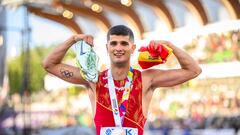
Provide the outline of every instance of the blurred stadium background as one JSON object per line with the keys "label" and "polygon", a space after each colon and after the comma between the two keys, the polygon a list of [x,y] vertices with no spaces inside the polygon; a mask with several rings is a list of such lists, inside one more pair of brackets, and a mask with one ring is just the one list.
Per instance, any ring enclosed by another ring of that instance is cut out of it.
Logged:
{"label": "blurred stadium background", "polygon": [[[146,127],[145,135],[240,135],[240,18],[240,0],[235,0],[0,0],[0,135],[95,135],[92,113],[87,93],[84,87],[67,83],[45,72],[41,66],[41,62],[51,49],[73,34],[80,33],[92,34],[95,38],[95,50],[100,58],[99,65],[100,70],[106,69],[109,65],[105,48],[107,28],[117,24],[125,24],[133,29],[138,47],[147,44],[149,40],[154,39],[169,40],[186,51],[198,61],[204,71],[200,76],[179,86],[167,88],[160,88],[154,93]],[[179,67],[174,57],[170,57],[166,64],[154,67],[163,69]],[[64,62],[75,65],[75,54],[70,50],[67,54]],[[138,69],[137,52],[132,57],[133,66]]]}

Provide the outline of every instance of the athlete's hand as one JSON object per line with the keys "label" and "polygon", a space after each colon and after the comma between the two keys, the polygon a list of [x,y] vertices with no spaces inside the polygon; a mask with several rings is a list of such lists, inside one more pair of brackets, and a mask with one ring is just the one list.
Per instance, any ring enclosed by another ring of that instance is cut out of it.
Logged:
{"label": "athlete's hand", "polygon": [[73,37],[75,41],[76,42],[82,40],[84,41],[93,47],[94,45],[93,46],[93,41],[94,39],[92,35],[80,34],[76,34],[78,35],[74,35]]}
{"label": "athlete's hand", "polygon": [[165,45],[171,48],[172,43],[168,41],[164,40],[152,40],[149,42],[153,44],[151,44],[151,49],[155,49],[154,50],[158,49],[158,45],[161,44],[161,45]]}
{"label": "athlete's hand", "polygon": [[166,60],[168,56],[172,53],[172,49],[168,46],[170,43],[171,42],[160,40],[153,40],[149,43],[148,48],[148,50],[152,57],[156,57],[160,56],[162,60]]}

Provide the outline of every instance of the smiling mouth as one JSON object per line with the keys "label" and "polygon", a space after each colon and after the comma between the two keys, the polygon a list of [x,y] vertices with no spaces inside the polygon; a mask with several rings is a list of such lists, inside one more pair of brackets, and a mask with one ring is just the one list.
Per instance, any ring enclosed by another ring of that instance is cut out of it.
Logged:
{"label": "smiling mouth", "polygon": [[123,53],[117,53],[113,55],[116,56],[118,56],[116,57],[122,56],[125,54]]}

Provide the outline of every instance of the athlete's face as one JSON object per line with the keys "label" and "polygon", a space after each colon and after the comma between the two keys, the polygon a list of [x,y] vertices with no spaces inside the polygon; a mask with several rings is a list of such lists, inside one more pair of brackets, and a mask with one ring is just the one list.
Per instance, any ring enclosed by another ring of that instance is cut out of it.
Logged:
{"label": "athlete's face", "polygon": [[136,47],[137,46],[130,41],[129,36],[115,35],[110,35],[109,41],[107,43],[107,50],[109,54],[112,65],[113,64],[121,65],[130,62],[130,59],[131,55],[134,51]]}

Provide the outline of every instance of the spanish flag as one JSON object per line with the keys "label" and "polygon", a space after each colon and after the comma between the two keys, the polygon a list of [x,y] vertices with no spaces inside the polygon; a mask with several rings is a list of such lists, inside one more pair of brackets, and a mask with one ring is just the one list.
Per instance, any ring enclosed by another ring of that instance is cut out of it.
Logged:
{"label": "spanish flag", "polygon": [[156,47],[153,45],[155,44],[154,41],[151,41],[148,46],[144,46],[139,49],[138,52],[139,50],[138,62],[142,69],[146,69],[156,65],[165,63],[166,62],[168,57],[172,54],[172,49],[166,45],[158,43]]}

